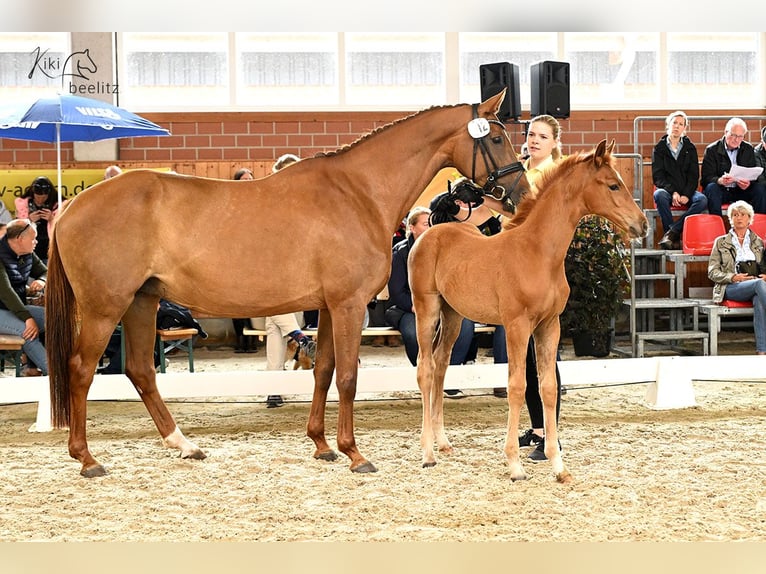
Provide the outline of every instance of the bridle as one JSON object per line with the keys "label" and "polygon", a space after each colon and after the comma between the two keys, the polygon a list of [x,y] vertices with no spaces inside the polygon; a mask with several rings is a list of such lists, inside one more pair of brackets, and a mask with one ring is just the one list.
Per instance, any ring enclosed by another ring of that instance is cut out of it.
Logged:
{"label": "bridle", "polygon": [[[499,167],[488,146],[487,139],[490,134],[490,124],[495,124],[503,130],[503,134],[508,138],[504,124],[495,118],[489,120],[478,117],[478,104],[472,104],[473,118],[468,125],[468,130],[473,140],[472,181],[475,181],[476,166],[478,151],[480,151],[488,174],[486,181],[482,187],[483,192],[501,201],[510,212],[515,213],[517,203],[512,199],[511,194],[516,188],[525,171],[521,162],[517,161],[505,166]],[[500,179],[517,171],[518,175],[508,190],[498,183]]]}

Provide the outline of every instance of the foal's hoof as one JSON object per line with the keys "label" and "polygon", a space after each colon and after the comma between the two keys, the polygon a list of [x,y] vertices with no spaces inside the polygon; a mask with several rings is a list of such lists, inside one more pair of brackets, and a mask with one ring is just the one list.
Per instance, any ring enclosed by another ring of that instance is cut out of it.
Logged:
{"label": "foal's hoof", "polygon": [[101,477],[106,475],[107,473],[106,469],[102,465],[98,464],[87,468],[83,467],[80,472],[83,477],[90,478]]}
{"label": "foal's hoof", "polygon": [[556,477],[557,482],[563,484],[568,484],[573,481],[573,477],[569,471],[567,470],[557,474]]}
{"label": "foal's hoof", "polygon": [[430,468],[436,466],[437,463],[435,461],[432,461],[428,462],[423,462],[422,465],[423,468]]}
{"label": "foal's hoof", "polygon": [[527,480],[527,475],[524,473],[520,473],[522,474],[511,475],[511,479],[513,482]]}
{"label": "foal's hoof", "polygon": [[199,460],[203,460],[208,457],[204,452],[198,449],[186,453],[182,453],[180,458],[186,459]]}
{"label": "foal's hoof", "polygon": [[351,471],[357,473],[372,473],[377,472],[377,468],[369,461],[365,461],[365,462],[355,467],[351,467]]}
{"label": "foal's hoof", "polygon": [[338,455],[332,450],[328,450],[320,453],[315,453],[314,456],[315,459],[327,461],[332,462],[338,459]]}

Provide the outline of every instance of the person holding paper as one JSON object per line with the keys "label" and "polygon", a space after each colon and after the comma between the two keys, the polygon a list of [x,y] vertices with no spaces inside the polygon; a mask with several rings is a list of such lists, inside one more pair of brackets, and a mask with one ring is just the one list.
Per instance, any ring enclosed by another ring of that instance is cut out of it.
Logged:
{"label": "person holding paper", "polygon": [[752,145],[745,140],[748,131],[745,121],[735,116],[727,122],[723,138],[707,146],[704,153],[701,172],[701,182],[704,193],[708,200],[708,213],[722,216],[722,205],[744,200],[751,205],[756,213],[766,213],[766,187],[757,181],[757,175],[750,174],[750,178],[736,173],[736,166],[750,168],[756,167],[755,151]]}

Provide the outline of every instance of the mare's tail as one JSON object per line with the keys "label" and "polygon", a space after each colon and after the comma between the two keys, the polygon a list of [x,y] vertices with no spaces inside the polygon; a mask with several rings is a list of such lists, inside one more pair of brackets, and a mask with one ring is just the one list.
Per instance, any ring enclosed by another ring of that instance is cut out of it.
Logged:
{"label": "mare's tail", "polygon": [[69,426],[70,408],[70,392],[68,363],[73,351],[77,327],[77,306],[72,288],[61,261],[54,229],[50,244],[48,267],[48,278],[46,286],[46,343],[52,411],[52,424],[54,428],[64,428]]}

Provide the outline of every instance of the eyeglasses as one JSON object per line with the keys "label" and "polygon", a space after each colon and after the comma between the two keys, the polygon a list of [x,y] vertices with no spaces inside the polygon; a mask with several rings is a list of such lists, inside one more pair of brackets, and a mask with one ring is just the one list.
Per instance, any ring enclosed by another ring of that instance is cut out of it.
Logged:
{"label": "eyeglasses", "polygon": [[31,227],[31,224],[29,223],[27,224],[26,224],[24,228],[18,233],[17,237],[21,238],[20,237]]}
{"label": "eyeglasses", "polygon": [[740,135],[729,132],[728,136],[735,140],[744,140],[745,136],[745,134]]}

